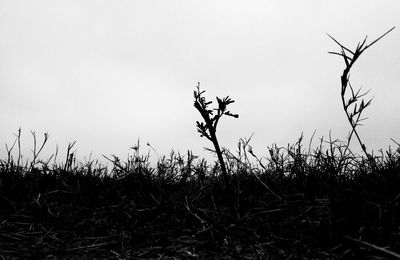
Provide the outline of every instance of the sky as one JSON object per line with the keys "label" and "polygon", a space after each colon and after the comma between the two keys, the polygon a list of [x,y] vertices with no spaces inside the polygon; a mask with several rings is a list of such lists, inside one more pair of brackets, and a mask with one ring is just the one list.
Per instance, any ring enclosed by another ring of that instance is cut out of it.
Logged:
{"label": "sky", "polygon": [[[222,146],[234,151],[240,138],[248,138],[253,134],[251,144],[256,155],[267,156],[267,147],[275,143],[282,147],[295,142],[303,131],[306,146],[315,129],[314,146],[318,145],[318,138],[332,134],[333,138],[345,139],[350,129],[340,101],[340,76],[344,67],[343,59],[327,52],[340,50],[326,33],[352,49],[367,35],[369,40],[373,40],[394,26],[398,27],[363,54],[352,70],[351,79],[353,86],[371,90],[367,97],[374,98],[372,105],[364,112],[368,119],[358,131],[370,151],[395,145],[390,139],[400,142],[400,25],[400,1],[388,1],[300,1],[172,0],[168,1],[44,0],[1,0],[0,8],[0,157],[5,157],[5,144],[11,145],[20,126],[22,130],[22,148],[27,158],[34,144],[30,130],[35,131],[40,143],[45,132],[49,133],[49,141],[43,152],[43,157],[53,154],[58,144],[61,158],[69,142],[76,141],[77,158],[101,158],[114,154],[124,160],[139,137],[143,153],[150,152],[152,158],[168,154],[172,149],[183,154],[192,149],[194,154],[213,160],[212,155],[203,148],[213,146],[198,134],[194,123],[202,118],[193,106],[193,92],[198,81],[209,100],[230,95],[236,102],[230,105],[230,111],[239,114],[239,118],[221,118],[217,134]],[[359,148],[353,139],[354,150]],[[148,142],[157,152],[147,147]]]}

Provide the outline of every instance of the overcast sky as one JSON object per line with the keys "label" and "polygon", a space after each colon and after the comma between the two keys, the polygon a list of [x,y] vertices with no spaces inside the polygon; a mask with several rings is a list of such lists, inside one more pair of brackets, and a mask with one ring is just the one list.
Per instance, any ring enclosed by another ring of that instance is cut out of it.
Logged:
{"label": "overcast sky", "polygon": [[[302,131],[307,141],[316,129],[316,137],[327,136],[331,129],[334,138],[345,139],[350,129],[341,107],[340,94],[340,76],[344,67],[342,58],[326,53],[340,50],[325,34],[330,34],[347,46],[352,48],[367,35],[372,40],[394,26],[400,26],[400,1],[239,1],[225,0],[137,1],[73,0],[63,1],[45,0],[39,1],[1,0],[0,5],[0,128],[1,156],[5,154],[4,143],[11,144],[17,129],[22,126],[23,135],[22,144],[27,151],[33,148],[29,130],[34,130],[41,137],[47,131],[51,137],[44,154],[53,154],[57,143],[64,152],[68,142],[77,140],[76,148],[81,159],[92,151],[95,158],[112,154],[126,158],[130,148],[139,138],[147,153],[147,141],[162,155],[169,153],[171,149],[185,153],[188,149],[203,157],[209,155],[202,147],[213,147],[196,132],[195,121],[201,119],[193,104],[193,91],[198,81],[209,99],[229,95],[236,101],[229,110],[240,115],[239,119],[222,118],[218,134],[221,145],[234,150],[238,140],[254,134],[251,144],[256,154],[266,156],[266,147],[274,143],[284,146],[295,142]],[[375,98],[365,114],[369,118],[359,132],[370,150],[394,145],[390,138],[400,141],[400,27],[365,52],[353,69],[351,78],[354,86],[372,90],[368,96]]]}

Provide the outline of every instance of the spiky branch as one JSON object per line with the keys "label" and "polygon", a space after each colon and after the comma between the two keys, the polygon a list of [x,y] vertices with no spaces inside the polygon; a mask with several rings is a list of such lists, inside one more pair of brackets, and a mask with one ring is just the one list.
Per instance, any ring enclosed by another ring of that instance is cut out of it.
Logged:
{"label": "spiky branch", "polygon": [[[328,52],[328,53],[340,56],[343,58],[346,66],[341,76],[341,97],[342,105],[352,129],[349,135],[346,149],[348,149],[353,133],[355,135],[363,151],[372,165],[376,165],[372,155],[368,153],[365,145],[362,141],[356,129],[357,126],[361,125],[360,122],[367,119],[361,117],[362,112],[372,103],[372,98],[366,101],[362,98],[370,92],[368,91],[361,93],[361,87],[356,92],[350,82],[350,70],[362,53],[396,28],[393,27],[375,40],[371,44],[366,44],[367,36],[365,38],[362,43],[359,42],[354,52],[343,45],[330,35],[328,35],[334,42],[340,46],[341,52]],[[350,97],[346,101],[346,97],[350,90]]]}

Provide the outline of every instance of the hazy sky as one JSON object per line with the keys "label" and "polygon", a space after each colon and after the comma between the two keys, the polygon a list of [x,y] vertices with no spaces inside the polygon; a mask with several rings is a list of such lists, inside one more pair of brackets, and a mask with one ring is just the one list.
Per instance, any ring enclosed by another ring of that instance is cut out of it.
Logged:
{"label": "hazy sky", "polygon": [[[27,151],[33,148],[29,130],[34,130],[42,138],[43,132],[49,132],[50,138],[45,154],[53,153],[57,143],[64,152],[69,141],[77,141],[76,148],[80,157],[87,156],[92,152],[94,157],[113,154],[126,158],[130,147],[140,138],[144,151],[148,152],[147,141],[162,155],[169,153],[171,149],[184,153],[189,149],[201,156],[209,156],[202,147],[213,147],[196,132],[195,121],[201,119],[193,104],[193,91],[198,80],[210,100],[228,95],[236,100],[229,110],[240,115],[239,119],[223,118],[220,122],[218,135],[222,146],[234,149],[239,138],[249,137],[254,131],[252,143],[255,153],[262,156],[266,155],[266,147],[274,143],[285,146],[296,141],[303,130],[307,141],[316,129],[316,137],[327,136],[332,129],[333,137],[344,139],[350,129],[341,107],[340,94],[340,76],[344,67],[342,58],[326,53],[340,50],[325,34],[330,34],[347,46],[354,48],[366,35],[372,40],[394,26],[400,26],[400,1],[231,1],[184,0],[178,1],[137,1],[73,0],[63,1],[45,0],[39,1],[1,0],[0,5],[0,128],[1,157],[5,154],[4,143],[12,144],[13,136],[21,125],[23,133],[22,146]],[[400,27],[396,29],[366,52],[355,66],[352,75],[352,85],[371,89],[370,96],[375,98],[365,114],[369,117],[360,131],[369,149],[386,148],[391,144],[390,137],[400,142]]]}

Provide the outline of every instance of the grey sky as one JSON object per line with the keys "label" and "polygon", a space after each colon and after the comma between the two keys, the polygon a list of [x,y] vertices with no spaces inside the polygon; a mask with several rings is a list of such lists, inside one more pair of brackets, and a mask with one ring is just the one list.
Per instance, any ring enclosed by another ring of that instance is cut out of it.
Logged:
{"label": "grey sky", "polygon": [[[231,107],[231,111],[240,115],[239,119],[227,118],[221,121],[218,134],[223,146],[234,149],[238,139],[248,137],[254,132],[252,145],[257,154],[266,156],[266,147],[276,142],[280,145],[295,142],[302,131],[308,139],[316,128],[316,137],[327,136],[332,129],[333,137],[344,139],[349,129],[341,107],[339,92],[343,61],[337,56],[329,55],[326,51],[337,51],[338,47],[325,35],[326,31],[351,48],[366,35],[372,40],[394,26],[399,26],[400,1],[392,1],[178,1],[55,1],[51,0],[35,1],[3,0],[0,5],[0,142],[10,144],[17,129],[22,126],[24,148],[28,151],[32,146],[29,130],[35,130],[40,137],[47,130],[51,137],[45,153],[54,153],[56,143],[64,150],[69,141],[77,140],[78,156],[87,156],[92,151],[95,158],[113,153],[125,158],[129,148],[140,137],[143,147],[148,142],[162,155],[173,149],[184,153],[189,149],[202,156],[207,156],[202,147],[211,145],[196,132],[195,121],[201,119],[193,107],[193,91],[198,80],[209,98],[228,95],[237,101]],[[375,100],[365,113],[369,118],[360,131],[369,149],[386,148],[391,143],[390,138],[400,141],[400,85],[400,27],[362,55],[352,74],[352,85],[371,89],[370,96]]]}

